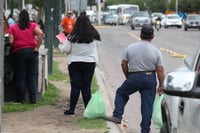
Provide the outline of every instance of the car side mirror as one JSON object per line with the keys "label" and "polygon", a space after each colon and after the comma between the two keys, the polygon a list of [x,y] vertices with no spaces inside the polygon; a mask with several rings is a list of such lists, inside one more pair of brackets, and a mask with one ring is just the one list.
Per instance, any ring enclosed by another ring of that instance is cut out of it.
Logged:
{"label": "car side mirror", "polygon": [[[177,71],[171,72],[166,75],[164,80],[163,89],[164,93],[168,94],[169,95],[175,96],[188,97],[195,97],[200,98],[200,85],[198,77],[199,77],[197,72],[191,71],[187,71],[181,70],[183,71]],[[199,85],[199,89],[198,87]]]}

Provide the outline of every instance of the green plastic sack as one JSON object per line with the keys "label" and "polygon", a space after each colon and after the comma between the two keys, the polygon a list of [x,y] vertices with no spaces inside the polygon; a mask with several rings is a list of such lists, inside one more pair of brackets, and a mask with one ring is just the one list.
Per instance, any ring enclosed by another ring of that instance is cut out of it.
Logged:
{"label": "green plastic sack", "polygon": [[157,129],[160,129],[162,126],[163,122],[162,121],[161,108],[161,104],[163,99],[163,95],[156,95],[156,98],[153,105],[153,110],[152,119],[154,124]]}
{"label": "green plastic sack", "polygon": [[102,92],[98,90],[99,91],[97,91],[93,94],[92,95],[92,96],[84,112],[84,117],[89,118],[97,118],[104,117],[105,115],[106,110],[105,109],[105,102],[102,95]]}

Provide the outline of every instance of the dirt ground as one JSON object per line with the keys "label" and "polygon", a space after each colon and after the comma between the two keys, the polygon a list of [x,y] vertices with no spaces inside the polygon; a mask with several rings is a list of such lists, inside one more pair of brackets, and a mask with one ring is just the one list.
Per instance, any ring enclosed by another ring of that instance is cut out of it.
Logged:
{"label": "dirt ground", "polygon": [[[58,103],[57,102],[55,106],[49,105],[40,107],[29,111],[12,113],[3,113],[2,118],[2,133],[101,133],[105,132],[103,130],[95,129],[96,130],[90,129],[84,129],[73,123],[74,120],[80,117],[83,117],[83,114],[84,108],[82,103],[80,99],[77,105],[76,111],[76,115],[75,117],[69,116],[67,116],[63,114],[64,110],[68,108],[69,95],[70,89],[69,84],[68,84],[64,81],[48,81],[50,82],[56,86],[60,91],[61,98]],[[59,68],[63,73],[67,73],[66,62],[66,57],[54,57],[54,61],[55,60],[60,63],[59,64]],[[24,105],[20,105],[18,106],[22,106]]]}

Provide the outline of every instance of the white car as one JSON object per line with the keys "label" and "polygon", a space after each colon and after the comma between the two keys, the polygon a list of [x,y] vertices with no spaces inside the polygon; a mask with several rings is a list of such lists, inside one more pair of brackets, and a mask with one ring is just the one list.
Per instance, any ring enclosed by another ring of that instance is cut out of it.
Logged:
{"label": "white car", "polygon": [[195,28],[200,30],[200,15],[196,14],[188,14],[184,20],[183,23],[184,21],[184,30],[187,31],[189,29],[195,29]]}
{"label": "white car", "polygon": [[166,16],[164,20],[164,27],[166,28],[170,27],[174,27],[181,28],[182,26],[182,18],[180,17],[176,14],[170,14],[166,15]]}
{"label": "white car", "polygon": [[138,11],[140,12],[135,12],[130,21],[130,25],[132,30],[133,30],[137,27],[141,27],[145,24],[151,24],[151,19],[149,14],[148,11]]}
{"label": "white car", "polygon": [[163,90],[165,94],[162,103],[161,108],[163,124],[160,130],[160,133],[199,133],[200,131],[200,49],[199,47],[195,53],[194,51],[194,55],[186,58],[183,65],[178,69],[172,71],[165,75]]}

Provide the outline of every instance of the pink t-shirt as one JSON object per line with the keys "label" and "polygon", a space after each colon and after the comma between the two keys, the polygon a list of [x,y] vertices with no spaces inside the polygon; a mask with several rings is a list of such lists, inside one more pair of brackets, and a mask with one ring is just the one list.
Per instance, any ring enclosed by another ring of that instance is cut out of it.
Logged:
{"label": "pink t-shirt", "polygon": [[37,23],[30,23],[30,25],[28,29],[22,30],[20,29],[18,24],[15,24],[11,26],[8,30],[8,33],[13,35],[14,37],[14,41],[12,45],[12,51],[15,52],[21,49],[26,48],[35,48],[37,43],[35,36],[34,30],[37,25],[38,27]]}

